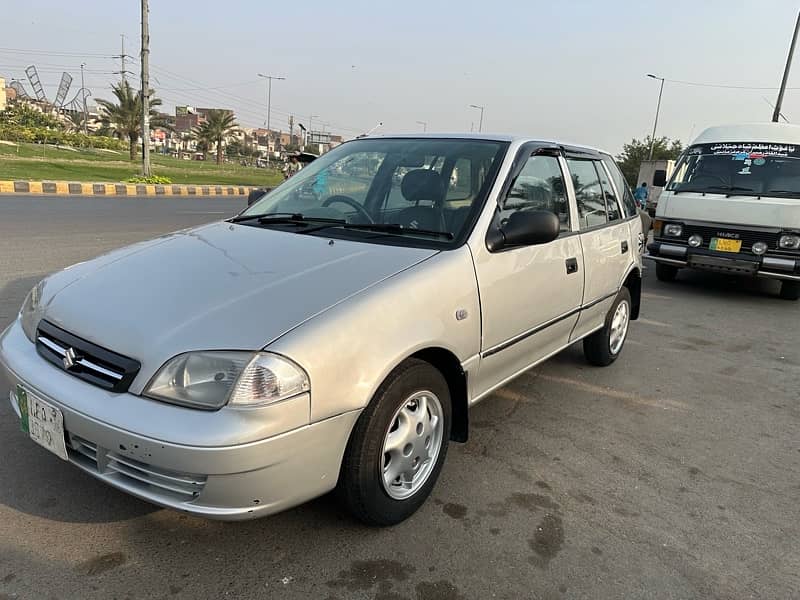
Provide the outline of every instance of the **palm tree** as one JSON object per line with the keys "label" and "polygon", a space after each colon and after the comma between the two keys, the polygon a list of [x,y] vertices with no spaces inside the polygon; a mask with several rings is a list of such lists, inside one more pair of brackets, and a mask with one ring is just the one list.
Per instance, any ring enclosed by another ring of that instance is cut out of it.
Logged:
{"label": "palm tree", "polygon": [[199,141],[205,141],[209,146],[214,142],[216,145],[216,163],[221,165],[223,153],[223,143],[238,131],[238,124],[232,111],[228,110],[212,110],[208,110],[206,120],[199,125],[194,130],[194,134]]}
{"label": "palm tree", "polygon": [[[124,81],[112,86],[112,92],[117,99],[117,103],[99,98],[97,102],[102,109],[101,123],[122,138],[127,138],[130,143],[130,160],[134,161],[136,157],[137,142],[141,135],[142,102],[140,92],[132,88],[128,82]],[[168,125],[155,109],[162,104],[161,100],[153,96],[153,90],[150,90],[150,125],[164,127]]]}

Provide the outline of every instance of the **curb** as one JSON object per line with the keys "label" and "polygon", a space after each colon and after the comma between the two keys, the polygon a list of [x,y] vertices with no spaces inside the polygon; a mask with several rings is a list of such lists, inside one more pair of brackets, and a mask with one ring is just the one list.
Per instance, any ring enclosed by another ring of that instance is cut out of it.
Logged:
{"label": "curb", "polygon": [[154,184],[94,183],[87,183],[60,181],[18,181],[0,180],[0,194],[65,195],[116,196],[246,196],[253,190],[261,188],[252,186],[230,186],[174,184],[159,185]]}

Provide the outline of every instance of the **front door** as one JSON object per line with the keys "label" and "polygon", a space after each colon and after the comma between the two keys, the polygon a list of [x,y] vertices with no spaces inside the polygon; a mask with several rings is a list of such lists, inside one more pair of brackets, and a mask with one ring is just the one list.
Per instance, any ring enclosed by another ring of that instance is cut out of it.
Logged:
{"label": "front door", "polygon": [[471,396],[476,399],[521,371],[565,346],[577,321],[583,292],[584,266],[579,237],[573,232],[574,207],[569,198],[564,178],[564,160],[557,151],[536,151],[517,163],[517,168],[512,172],[513,182],[500,202],[495,216],[490,227],[497,227],[516,211],[549,210],[557,214],[561,223],[561,236],[549,243],[490,252],[483,244],[475,253],[475,266],[480,293],[482,316],[482,350],[477,379],[472,382]]}

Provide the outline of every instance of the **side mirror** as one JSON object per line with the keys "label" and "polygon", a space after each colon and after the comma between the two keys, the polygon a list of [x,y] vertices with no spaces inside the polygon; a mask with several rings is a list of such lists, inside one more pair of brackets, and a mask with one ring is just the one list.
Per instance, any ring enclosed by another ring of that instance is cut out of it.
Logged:
{"label": "side mirror", "polygon": [[511,214],[507,221],[492,229],[487,239],[487,246],[490,251],[496,251],[511,247],[544,244],[555,240],[560,233],[560,220],[552,211],[538,211],[518,211]]}
{"label": "side mirror", "polygon": [[653,177],[652,186],[655,187],[663,187],[667,184],[667,179],[666,170],[661,169],[659,170],[655,170]]}

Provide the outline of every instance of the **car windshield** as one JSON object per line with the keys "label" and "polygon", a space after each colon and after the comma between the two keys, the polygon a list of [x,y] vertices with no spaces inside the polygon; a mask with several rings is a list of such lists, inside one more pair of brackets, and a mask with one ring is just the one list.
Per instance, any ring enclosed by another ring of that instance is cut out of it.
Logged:
{"label": "car windshield", "polygon": [[740,142],[734,143],[700,144],[689,147],[679,161],[667,189],[676,193],[685,192],[698,192],[714,194],[800,198],[800,147],[789,144]]}
{"label": "car windshield", "polygon": [[248,208],[236,221],[243,224],[274,227],[300,234],[307,233],[355,239],[371,242],[432,247],[448,247],[461,243],[468,234],[491,186],[508,145],[504,142],[488,140],[431,138],[372,138],[347,142],[319,158]]}

